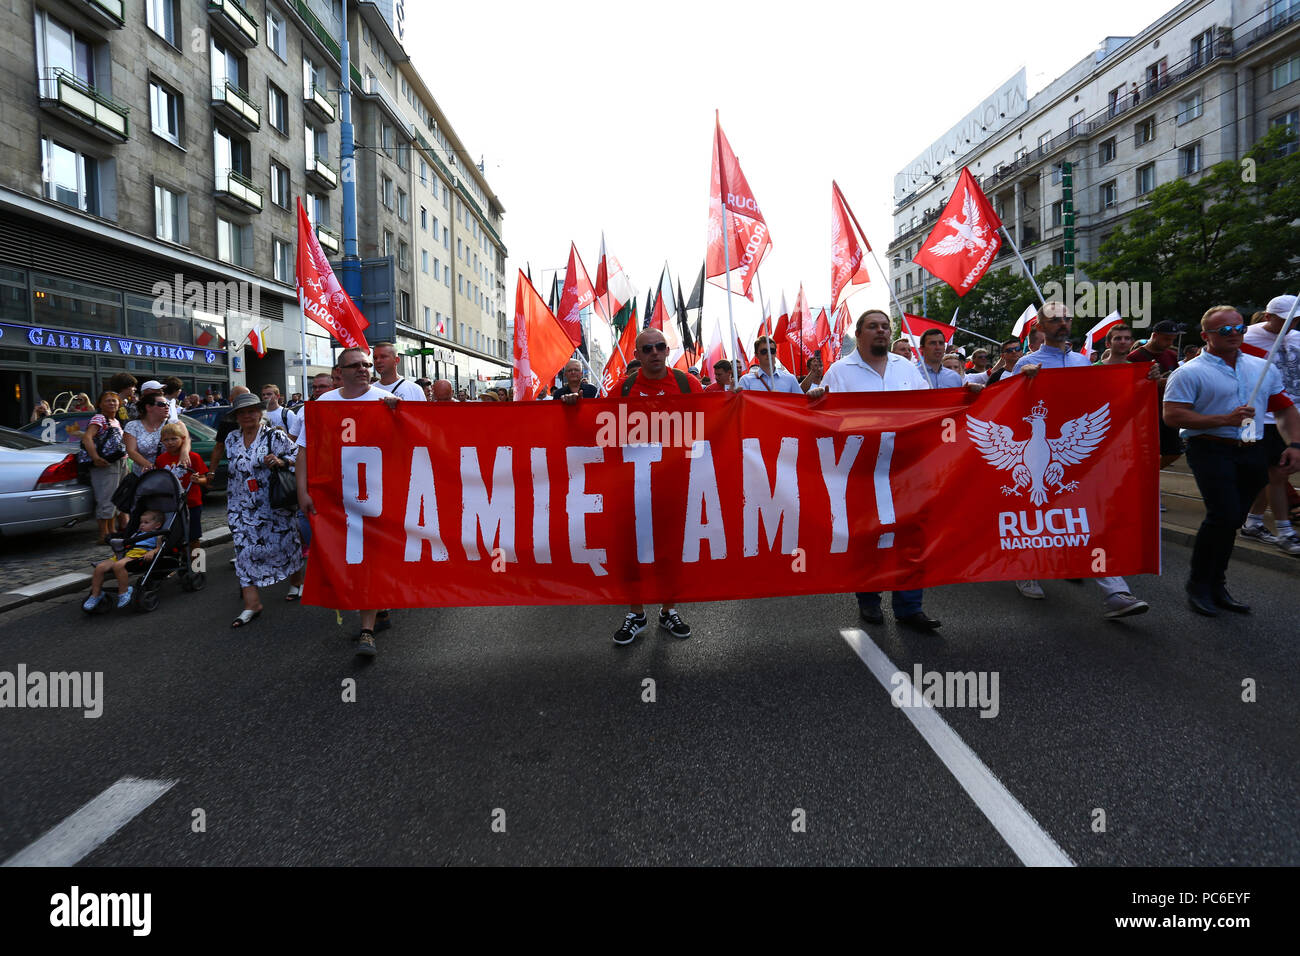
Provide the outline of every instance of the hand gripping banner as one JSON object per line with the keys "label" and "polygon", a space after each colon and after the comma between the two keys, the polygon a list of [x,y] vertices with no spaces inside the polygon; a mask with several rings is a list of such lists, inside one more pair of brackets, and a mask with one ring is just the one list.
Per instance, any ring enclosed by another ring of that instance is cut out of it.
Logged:
{"label": "hand gripping banner", "polygon": [[680,602],[939,586],[951,583],[1159,572],[1158,443],[1151,407],[1157,393],[1141,366],[1042,371],[1033,382],[1019,375],[973,396],[964,389],[830,395],[814,404],[800,396],[747,392],[643,399],[460,405],[312,402],[307,404],[309,489],[316,507],[304,602],[336,608]]}

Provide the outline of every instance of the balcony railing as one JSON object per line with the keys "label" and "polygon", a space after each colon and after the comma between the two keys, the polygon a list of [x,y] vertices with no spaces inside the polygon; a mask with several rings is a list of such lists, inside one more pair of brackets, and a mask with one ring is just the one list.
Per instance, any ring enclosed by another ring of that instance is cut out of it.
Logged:
{"label": "balcony railing", "polygon": [[323,250],[329,253],[337,255],[341,249],[341,239],[339,235],[331,230],[318,224],[315,229],[318,240]]}
{"label": "balcony railing", "polygon": [[213,86],[212,105],[215,110],[238,123],[252,130],[260,129],[260,107],[253,103],[249,94],[228,81],[224,84]]}
{"label": "balcony railing", "polygon": [[327,97],[323,91],[313,85],[311,89],[304,91],[304,105],[317,116],[327,122],[333,122],[336,117],[336,111],[334,103]]}
{"label": "balcony railing", "polygon": [[233,170],[218,170],[216,177],[216,196],[240,208],[260,212],[263,206],[263,193],[261,188],[239,173]]}
{"label": "balcony railing", "polygon": [[84,0],[78,5],[84,8],[86,13],[99,24],[110,29],[119,29],[125,26],[124,5],[123,0]]}
{"label": "balcony railing", "polygon": [[246,48],[256,46],[259,38],[259,30],[257,22],[236,0],[209,0],[208,9],[214,21],[226,27],[225,32]]}
{"label": "balcony railing", "polygon": [[73,117],[89,130],[105,140],[124,144],[129,137],[129,107],[100,92],[79,77],[61,68],[56,68],[46,72],[40,83],[42,105]]}
{"label": "balcony railing", "polygon": [[306,170],[308,175],[313,177],[316,181],[330,189],[337,187],[338,183],[338,175],[331,167],[318,157],[307,157]]}

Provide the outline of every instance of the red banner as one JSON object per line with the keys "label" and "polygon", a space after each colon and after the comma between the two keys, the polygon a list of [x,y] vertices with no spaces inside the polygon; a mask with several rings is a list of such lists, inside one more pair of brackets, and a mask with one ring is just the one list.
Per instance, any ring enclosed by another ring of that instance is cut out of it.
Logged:
{"label": "red banner", "polygon": [[926,587],[955,583],[1159,572],[1160,553],[1155,384],[1146,380],[1144,366],[1042,371],[1033,381],[1019,375],[974,395],[964,389],[829,395],[813,403],[800,396],[744,392],[619,401],[458,405],[308,402],[309,486],[316,507],[304,602],[337,608],[679,602]]}

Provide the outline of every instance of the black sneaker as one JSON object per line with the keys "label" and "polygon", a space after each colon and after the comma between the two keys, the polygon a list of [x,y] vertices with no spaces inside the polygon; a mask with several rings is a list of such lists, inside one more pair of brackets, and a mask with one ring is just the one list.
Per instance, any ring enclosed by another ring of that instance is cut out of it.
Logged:
{"label": "black sneaker", "polygon": [[613,640],[616,644],[623,645],[629,644],[634,641],[638,634],[649,625],[645,614],[636,614],[629,612],[626,616],[622,626],[614,635]]}
{"label": "black sneaker", "polygon": [[690,627],[681,619],[675,610],[667,614],[661,610],[659,617],[659,627],[671,633],[675,638],[684,639],[689,638],[692,632]]}
{"label": "black sneaker", "polygon": [[356,651],[356,656],[360,657],[373,658],[376,656],[377,652],[374,635],[369,629],[363,629],[360,634],[358,645]]}
{"label": "black sneaker", "polygon": [[392,627],[389,611],[385,610],[378,613],[376,620],[375,633],[384,631]]}

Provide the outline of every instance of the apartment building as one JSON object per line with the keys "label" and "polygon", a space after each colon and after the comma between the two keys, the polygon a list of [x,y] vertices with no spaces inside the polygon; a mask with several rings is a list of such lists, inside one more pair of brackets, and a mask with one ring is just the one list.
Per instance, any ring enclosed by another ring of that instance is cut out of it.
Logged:
{"label": "apartment building", "polygon": [[[1034,96],[1026,97],[1024,70],[982,100],[973,112],[895,176],[895,234],[889,248],[891,282],[905,308],[920,312],[926,283],[935,281],[911,260],[934,225],[963,166],[969,167],[1021,248],[1028,270],[1094,259],[1101,244],[1156,186],[1181,177],[1195,181],[1205,169],[1225,159],[1238,159],[1274,125],[1290,129],[1292,150],[1300,139],[1300,0],[1185,0],[1133,37],[1107,37],[1096,52],[1074,64]],[[994,267],[1019,266],[1005,242]],[[1069,209],[1062,174],[1064,162],[1071,165],[1073,190]]]}

